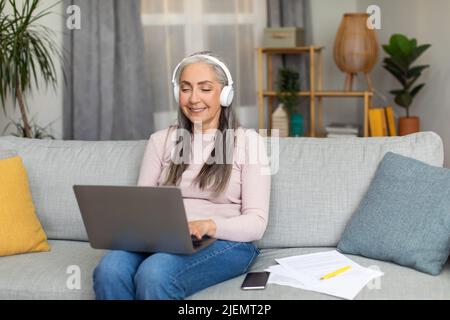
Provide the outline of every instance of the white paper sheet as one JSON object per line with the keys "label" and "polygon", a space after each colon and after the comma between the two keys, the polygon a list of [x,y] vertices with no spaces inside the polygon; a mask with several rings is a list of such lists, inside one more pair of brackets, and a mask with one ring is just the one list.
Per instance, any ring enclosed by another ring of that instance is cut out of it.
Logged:
{"label": "white paper sheet", "polygon": [[[315,291],[351,300],[372,280],[383,275],[382,272],[363,267],[336,251],[332,251],[275,259],[280,264],[269,268],[265,270],[271,272],[268,282],[282,285],[286,285],[301,289]],[[325,275],[341,268],[345,266],[351,266],[350,269],[339,275],[328,279],[322,280],[320,278]]]}

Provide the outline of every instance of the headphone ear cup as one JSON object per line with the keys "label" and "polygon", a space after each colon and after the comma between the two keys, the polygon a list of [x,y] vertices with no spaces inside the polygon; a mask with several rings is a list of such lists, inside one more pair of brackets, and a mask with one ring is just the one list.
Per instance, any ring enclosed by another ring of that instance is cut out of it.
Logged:
{"label": "headphone ear cup", "polygon": [[230,106],[233,100],[234,94],[234,90],[232,86],[224,86],[221,92],[220,99],[220,104],[225,107],[226,107]]}
{"label": "headphone ear cup", "polygon": [[175,100],[178,105],[179,103],[179,88],[178,84],[175,84],[173,89],[174,95]]}

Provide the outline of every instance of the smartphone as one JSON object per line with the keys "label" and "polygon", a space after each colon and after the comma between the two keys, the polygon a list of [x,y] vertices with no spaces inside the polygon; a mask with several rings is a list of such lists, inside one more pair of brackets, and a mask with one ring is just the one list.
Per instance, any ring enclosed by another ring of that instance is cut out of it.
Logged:
{"label": "smartphone", "polygon": [[252,290],[265,289],[270,273],[271,272],[251,272],[246,274],[246,276],[241,286],[241,289],[246,290]]}

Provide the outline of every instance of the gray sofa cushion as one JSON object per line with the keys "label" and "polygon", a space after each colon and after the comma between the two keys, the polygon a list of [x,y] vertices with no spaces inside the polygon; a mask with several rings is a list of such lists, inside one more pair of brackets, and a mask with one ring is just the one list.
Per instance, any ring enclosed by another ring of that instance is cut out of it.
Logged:
{"label": "gray sofa cushion", "polygon": [[431,132],[422,132],[401,137],[355,138],[346,139],[292,138],[280,139],[279,172],[272,177],[269,223],[263,238],[258,244],[260,248],[331,246],[336,246],[348,222],[368,189],[377,167],[386,152],[391,151],[420,160],[431,165],[443,167],[443,149],[441,137]]}
{"label": "gray sofa cushion", "polygon": [[[355,300],[416,299],[450,299],[450,260],[445,266],[441,274],[437,277],[432,276],[407,268],[390,263],[351,255],[345,255],[364,267],[376,268],[384,273],[382,277],[372,281],[356,296]],[[275,300],[306,300],[339,299],[335,297],[319,293],[274,284],[270,284],[263,290],[241,290],[240,286],[245,276],[240,276],[233,279],[201,291],[188,298],[194,300],[203,299],[256,300],[260,299]],[[331,248],[301,248],[279,249],[264,249],[251,267],[249,271],[262,271],[269,266],[276,264],[275,258],[285,257],[324,251],[335,250]]]}
{"label": "gray sofa cushion", "polygon": [[[87,242],[50,240],[52,251],[41,253],[34,253],[4,257],[0,257],[0,299],[95,299],[92,287],[92,272],[106,251],[92,249]],[[450,299],[450,262],[445,265],[444,269],[439,277],[435,277],[407,268],[390,263],[349,255],[348,257],[366,267],[377,267],[386,274],[379,281],[375,280],[360,292],[356,299]],[[244,275],[235,278],[204,290],[187,298],[190,299],[307,299],[338,299],[334,297],[309,291],[271,284],[265,290],[257,291],[244,291],[240,288]],[[274,259],[289,256],[331,250],[335,248],[294,248],[290,249],[264,249],[251,267],[250,271],[261,271],[271,265],[277,264]],[[81,288],[72,290],[67,287],[67,283],[73,275],[68,273],[68,266],[78,265],[81,272]]]}
{"label": "gray sofa cushion", "polygon": [[[92,287],[92,274],[93,270],[106,251],[92,249],[87,242],[54,240],[50,240],[51,251],[40,253],[31,253],[4,257],[0,257],[0,300],[5,299],[93,299],[95,296]],[[69,289],[67,282],[73,285],[78,284],[70,281],[75,274],[74,269],[68,268],[71,266],[78,266],[80,273],[80,288]]]}
{"label": "gray sofa cushion", "polygon": [[385,155],[378,168],[369,189],[360,206],[348,225],[338,245],[339,250],[346,253],[361,255],[376,259],[390,261],[434,275],[438,275],[448,258],[450,251],[450,169],[434,167],[413,159],[389,152]]}
{"label": "gray sofa cushion", "polygon": [[23,160],[29,179],[30,187],[37,214],[49,239],[87,240],[87,235],[72,188],[74,184],[134,185],[136,185],[146,141],[70,141],[27,139],[8,136],[9,137],[0,137],[0,150],[16,150]]}

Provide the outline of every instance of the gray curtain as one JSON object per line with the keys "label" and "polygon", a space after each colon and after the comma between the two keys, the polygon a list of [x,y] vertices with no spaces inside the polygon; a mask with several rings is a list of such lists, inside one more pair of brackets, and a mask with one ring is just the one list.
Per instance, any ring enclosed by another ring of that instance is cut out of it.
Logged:
{"label": "gray curtain", "polygon": [[140,16],[140,0],[65,0],[65,8],[71,4],[78,5],[81,10],[81,30],[66,30],[64,45],[68,81],[64,96],[64,139],[89,140],[124,140],[147,139],[153,131],[153,124],[152,95],[150,91],[149,80],[144,56],[145,52],[142,28]]}
{"label": "gray curtain", "polygon": [[[310,15],[310,0],[267,0],[268,24],[269,27],[299,27],[304,28],[305,36],[305,45],[312,45],[312,35]],[[274,76],[277,82],[278,78],[277,70],[282,67],[288,68],[293,70],[297,70],[300,74],[300,84],[302,90],[309,90],[309,59],[306,53],[301,55],[274,55],[273,64]],[[309,130],[308,126],[309,122],[308,120],[310,115],[308,98],[301,98],[300,109],[305,121],[305,130]]]}

